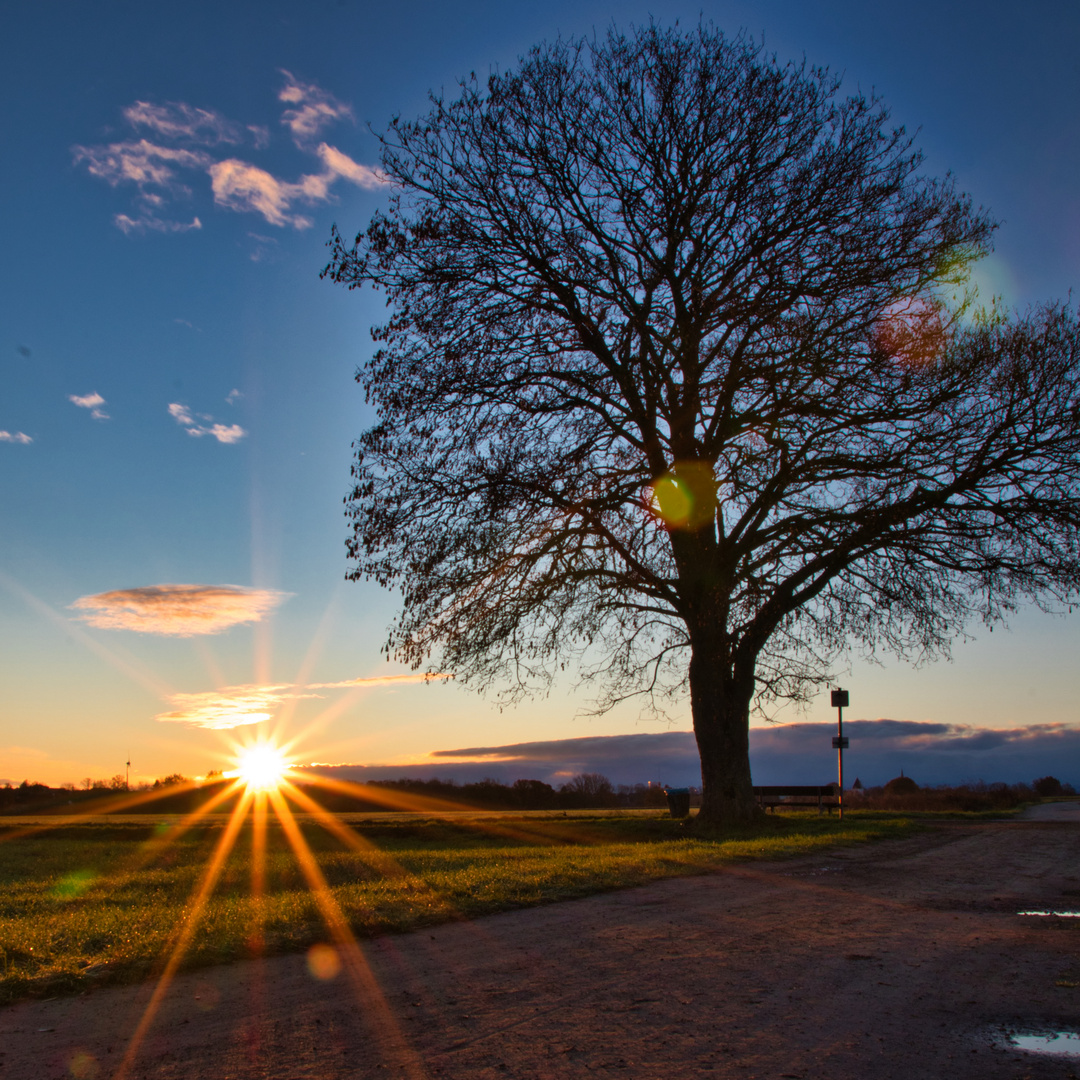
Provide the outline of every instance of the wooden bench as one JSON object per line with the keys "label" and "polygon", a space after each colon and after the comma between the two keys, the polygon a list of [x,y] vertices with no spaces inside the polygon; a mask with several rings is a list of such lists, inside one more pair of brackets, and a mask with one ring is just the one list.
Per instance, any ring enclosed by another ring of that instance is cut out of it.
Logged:
{"label": "wooden bench", "polygon": [[820,815],[827,808],[830,814],[833,807],[840,805],[834,784],[819,786],[797,785],[776,785],[754,786],[753,791],[758,805],[773,811],[777,806],[788,807],[802,807],[816,805]]}

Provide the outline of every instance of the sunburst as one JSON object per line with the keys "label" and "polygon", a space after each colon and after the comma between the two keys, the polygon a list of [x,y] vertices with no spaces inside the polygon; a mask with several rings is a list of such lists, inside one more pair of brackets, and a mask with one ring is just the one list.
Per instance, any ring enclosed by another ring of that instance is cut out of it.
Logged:
{"label": "sunburst", "polygon": [[235,769],[226,774],[237,778],[245,785],[248,791],[272,791],[278,788],[288,775],[290,766],[280,748],[268,742],[263,742],[248,747],[241,751],[238,757]]}

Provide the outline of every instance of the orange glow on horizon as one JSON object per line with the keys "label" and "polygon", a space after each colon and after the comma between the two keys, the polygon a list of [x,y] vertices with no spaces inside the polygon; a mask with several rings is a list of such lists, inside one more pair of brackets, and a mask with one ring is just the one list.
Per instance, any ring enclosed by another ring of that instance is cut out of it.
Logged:
{"label": "orange glow on horizon", "polygon": [[[155,861],[199,822],[207,822],[215,833],[218,827],[207,819],[227,806],[223,828],[198,873],[181,918],[162,954],[155,984],[127,1040],[113,1080],[131,1080],[177,975],[184,969],[205,920],[212,917],[211,904],[239,839],[250,829],[250,889],[252,900],[244,941],[256,957],[267,947],[269,858],[274,836],[284,839],[327,933],[327,940],[310,945],[305,956],[310,977],[327,984],[340,976],[366,1019],[370,1041],[387,1065],[412,1080],[421,1080],[427,1073],[369,963],[348,911],[328,881],[304,831],[312,825],[333,837],[346,849],[357,853],[376,875],[407,881],[413,895],[424,899],[430,909],[451,919],[457,916],[450,898],[318,801],[312,786],[331,798],[352,797],[377,807],[376,814],[396,811],[446,819],[478,808],[391,788],[372,787],[292,768],[290,761],[309,732],[279,741],[269,734],[247,743],[225,739],[234,767],[207,786],[204,799],[147,840],[114,871],[89,885],[95,897],[104,894],[116,881]],[[163,796],[160,790],[121,794],[75,820],[95,818],[99,813],[137,810]],[[528,825],[496,821],[473,821],[478,830],[512,841],[529,840],[533,831]],[[203,786],[200,782],[170,785],[167,795],[190,795]]]}

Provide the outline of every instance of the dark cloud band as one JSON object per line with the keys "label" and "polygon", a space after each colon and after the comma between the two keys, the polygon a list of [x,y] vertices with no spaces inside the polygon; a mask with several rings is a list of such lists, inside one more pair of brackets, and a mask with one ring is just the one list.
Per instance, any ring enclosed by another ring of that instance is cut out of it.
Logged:
{"label": "dark cloud band", "polygon": [[[858,776],[866,786],[881,784],[903,771],[923,784],[953,784],[975,781],[1028,782],[1047,773],[1074,784],[1080,781],[1080,729],[1063,724],[1043,724],[1003,729],[881,718],[845,722],[845,733],[852,741],[845,759],[845,776],[851,782]],[[436,751],[416,764],[319,766],[319,770],[361,781],[403,777],[453,779],[464,783],[489,777],[507,783],[527,777],[555,784],[579,772],[600,772],[619,785],[655,781],[676,785],[701,784],[693,732],[674,732],[576,738]],[[830,742],[836,728],[830,723],[799,723],[751,729],[750,758],[756,784],[828,783],[836,777],[836,758]]]}

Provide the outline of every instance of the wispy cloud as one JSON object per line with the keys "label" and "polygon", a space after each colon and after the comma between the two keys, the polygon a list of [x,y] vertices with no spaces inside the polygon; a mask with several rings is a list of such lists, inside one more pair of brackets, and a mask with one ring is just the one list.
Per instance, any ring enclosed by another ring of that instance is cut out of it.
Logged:
{"label": "wispy cloud", "polygon": [[373,190],[386,183],[385,175],[379,170],[357,163],[336,148],[322,142],[317,148],[316,153],[325,165],[325,176],[336,178],[340,177],[368,190]]}
{"label": "wispy cloud", "polygon": [[309,684],[310,688],[323,689],[342,689],[381,685],[392,685],[402,683],[411,683],[450,680],[454,678],[453,673],[443,672],[434,673],[406,673],[381,676],[363,677],[335,682]]}
{"label": "wispy cloud", "polygon": [[114,187],[124,183],[133,183],[141,189],[161,188],[170,191],[189,192],[178,182],[176,168],[207,168],[213,160],[207,153],[183,148],[172,148],[152,143],[145,139],[116,143],[105,146],[89,147],[77,146],[73,149],[75,163],[85,162],[90,173],[104,180]]}
{"label": "wispy cloud", "polygon": [[286,84],[278,94],[279,101],[296,107],[285,110],[281,122],[290,129],[294,141],[299,148],[308,145],[328,126],[341,120],[354,120],[351,108],[317,85],[300,82],[287,70],[281,69],[281,73],[286,79]]}
{"label": "wispy cloud", "polygon": [[238,388],[233,388],[226,397],[225,402],[231,405],[244,396],[244,395]]}
{"label": "wispy cloud", "polygon": [[177,169],[206,169],[214,160],[204,151],[158,145],[144,138],[136,141],[128,141],[93,147],[76,146],[73,151],[75,163],[85,163],[90,174],[105,180],[112,187],[131,184],[137,188],[136,200],[139,208],[134,217],[126,213],[114,214],[114,223],[126,234],[150,231],[168,233],[183,232],[202,228],[201,222],[196,215],[191,222],[174,221],[160,216],[161,209],[172,199],[190,196],[192,191],[179,180]]}
{"label": "wispy cloud", "polygon": [[244,129],[215,111],[194,107],[182,102],[172,102],[158,106],[147,102],[137,101],[123,110],[124,118],[135,128],[149,128],[159,136],[170,139],[184,140],[207,146],[217,145],[222,143],[235,144],[244,141]]}
{"label": "wispy cloud", "polygon": [[279,243],[277,239],[260,233],[249,231],[248,236],[254,243],[249,255],[250,260],[257,263],[277,258],[279,253]]}
{"label": "wispy cloud", "polygon": [[[247,432],[238,424],[225,425],[220,423],[215,423],[208,428],[201,429],[198,434],[209,434],[221,443],[232,444],[246,436]],[[188,433],[196,434],[193,430]]]}
{"label": "wispy cloud", "polygon": [[125,234],[138,233],[149,231],[165,233],[177,233],[203,229],[201,221],[196,215],[190,222],[169,221],[160,219],[149,213],[145,213],[134,219],[126,214],[118,213],[114,215],[114,222]]}
{"label": "wispy cloud", "polygon": [[[247,435],[247,431],[237,424],[226,425],[214,422],[210,414],[199,414],[199,419],[194,418],[188,407],[178,403],[171,403],[168,407],[169,414],[193,437],[211,436],[221,443],[230,444],[236,443]],[[207,423],[199,423],[200,419]]]}
{"label": "wispy cloud", "polygon": [[95,391],[87,395],[81,396],[72,394],[68,396],[69,401],[81,408],[90,409],[93,419],[104,420],[111,418],[101,407],[106,403],[104,398]]}
{"label": "wispy cloud", "polygon": [[171,710],[154,716],[157,721],[186,723],[196,727],[221,730],[268,721],[285,701],[318,698],[324,696],[310,691],[325,689],[352,689],[406,682],[419,682],[442,677],[417,673],[352,679],[336,682],[304,684],[238,685],[205,692],[172,694],[169,698]]}
{"label": "wispy cloud", "polygon": [[313,223],[310,217],[290,212],[292,204],[303,197],[310,202],[303,180],[298,185],[281,181],[265,170],[237,159],[230,159],[213,164],[209,170],[215,202],[219,205],[235,211],[260,213],[268,223],[279,226],[290,225],[297,229],[309,228]]}
{"label": "wispy cloud", "polygon": [[182,584],[163,584],[117,590],[78,598],[70,607],[79,612],[84,621],[95,627],[179,637],[215,634],[239,625],[261,621],[289,595],[280,591],[225,585]]}
{"label": "wispy cloud", "polygon": [[34,441],[31,437],[22,432],[9,432],[5,430],[0,430],[0,442],[12,443],[16,444],[27,445]]}
{"label": "wispy cloud", "polygon": [[269,131],[260,125],[240,125],[215,110],[195,107],[185,102],[153,103],[139,100],[121,110],[125,120],[137,137],[104,145],[73,147],[74,161],[111,186],[133,185],[137,190],[135,213],[115,213],[113,222],[126,234],[151,232],[180,233],[203,228],[197,214],[189,221],[172,219],[166,210],[174,200],[192,197],[192,189],[180,179],[182,171],[198,171],[210,177],[210,189],[216,205],[238,212],[258,213],[272,226],[305,229],[314,223],[298,206],[313,206],[331,201],[331,187],[339,178],[366,189],[375,189],[385,181],[378,170],[358,163],[338,149],[316,139],[330,123],[354,120],[351,108],[315,84],[301,82],[285,71],[286,84],[277,97],[288,106],[281,117],[296,147],[321,162],[321,171],[301,175],[297,181],[283,180],[266,169],[234,156],[220,160],[213,151],[221,146],[247,144],[260,151],[270,143]]}
{"label": "wispy cloud", "polygon": [[154,716],[157,721],[185,723],[205,729],[222,730],[258,723],[271,719],[278,707],[288,699],[311,698],[319,695],[295,692],[289,684],[267,686],[247,685],[227,687],[217,691],[194,693],[177,693],[170,697],[171,710]]}
{"label": "wispy cloud", "polygon": [[209,168],[215,202],[234,211],[259,213],[269,224],[304,229],[314,224],[308,215],[292,212],[295,204],[313,205],[331,201],[330,189],[339,177],[366,189],[374,189],[384,182],[378,171],[357,163],[340,151],[323,143],[315,150],[325,167],[321,173],[304,175],[295,183],[280,180],[265,170],[235,158],[216,163]]}

